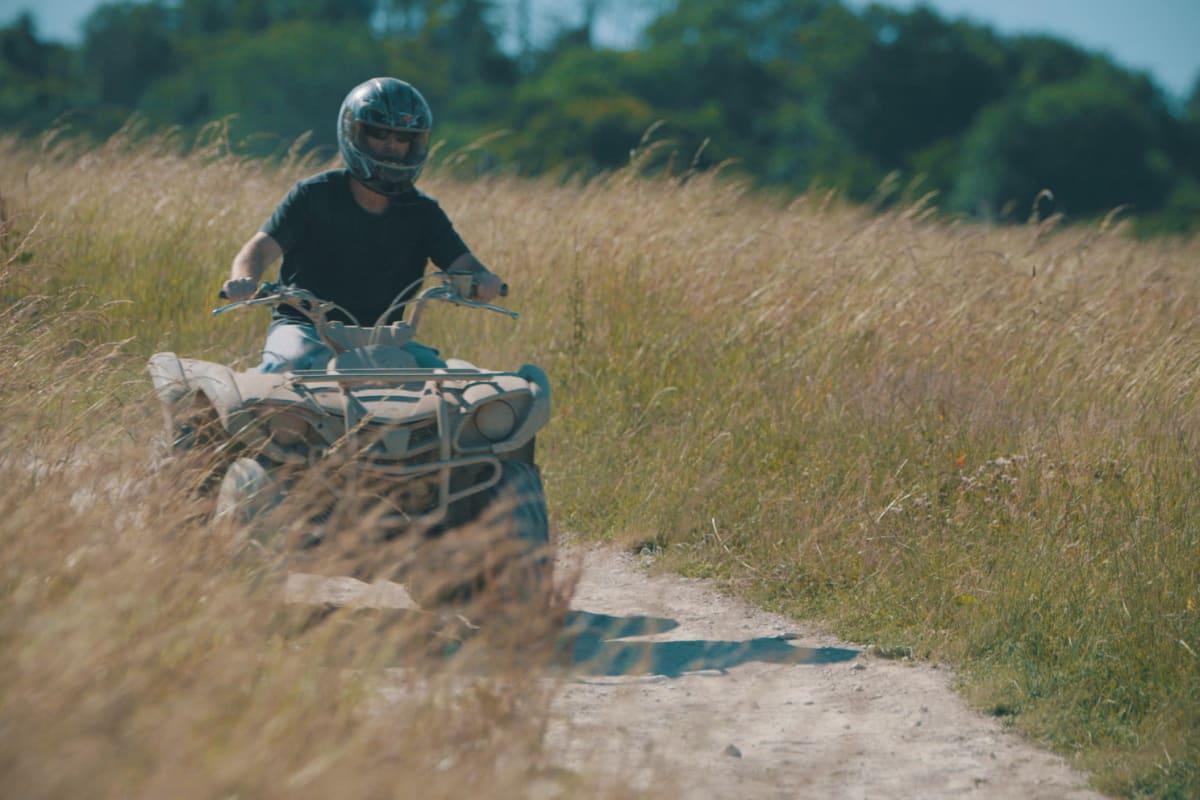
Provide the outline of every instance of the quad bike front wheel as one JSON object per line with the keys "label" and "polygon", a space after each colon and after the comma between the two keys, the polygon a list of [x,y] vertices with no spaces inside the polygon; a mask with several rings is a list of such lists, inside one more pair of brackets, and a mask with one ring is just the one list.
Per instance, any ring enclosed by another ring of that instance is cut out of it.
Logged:
{"label": "quad bike front wheel", "polygon": [[549,544],[549,527],[547,506],[539,469],[535,464],[519,461],[504,461],[502,465],[502,475],[496,485],[476,496],[472,515],[475,519],[486,522],[489,514],[505,515],[511,522],[511,535],[531,549],[544,551]]}
{"label": "quad bike front wheel", "polygon": [[523,461],[503,461],[501,478],[494,486],[470,498],[470,519],[429,542],[429,556],[410,573],[409,590],[421,605],[462,604],[485,605],[479,610],[487,616],[499,607],[518,608],[548,606],[553,591],[553,556],[550,545],[548,513],[543,486],[537,466]]}
{"label": "quad bike front wheel", "polygon": [[239,458],[228,467],[221,482],[217,495],[215,512],[218,518],[230,517],[242,524],[248,524],[261,514],[276,505],[280,498],[280,491],[265,467],[254,458]]}

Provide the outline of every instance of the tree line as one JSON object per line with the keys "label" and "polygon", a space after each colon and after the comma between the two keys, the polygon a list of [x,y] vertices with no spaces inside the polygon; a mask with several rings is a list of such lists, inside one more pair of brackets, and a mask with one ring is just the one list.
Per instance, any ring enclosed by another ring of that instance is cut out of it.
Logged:
{"label": "tree line", "polygon": [[43,41],[28,13],[0,29],[0,127],[28,136],[59,125],[96,138],[110,135],[135,115],[151,123],[195,132],[220,119],[243,152],[258,155],[286,152],[307,131],[309,147],[333,150],[335,110],[349,87],[372,75],[398,75],[416,84],[433,105],[443,152],[471,170],[586,175],[627,165],[636,150],[646,169],[728,169],[746,174],[761,186],[796,192],[816,187],[837,189],[852,199],[884,204],[929,195],[943,212],[1002,221],[1024,221],[1038,198],[1052,197],[1052,210],[1078,220],[1121,211],[1135,217],[1141,232],[1182,232],[1200,228],[1200,75],[1184,103],[1174,102],[1148,77],[1064,40],[1047,36],[1007,36],[968,21],[945,19],[925,6],[905,11],[874,5],[855,11],[837,0],[679,0],[658,6],[635,47],[617,50],[596,45],[592,27],[605,0],[583,0],[582,18],[532,42],[529,0],[516,0],[515,14],[496,0],[123,0],[101,4],[87,19],[78,47]]}

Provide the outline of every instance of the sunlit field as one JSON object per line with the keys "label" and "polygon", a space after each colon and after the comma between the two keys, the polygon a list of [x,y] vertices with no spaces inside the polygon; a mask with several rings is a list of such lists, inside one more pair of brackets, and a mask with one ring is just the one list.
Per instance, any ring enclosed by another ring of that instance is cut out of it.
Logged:
{"label": "sunlit field", "polygon": [[[970,701],[1093,773],[1098,789],[1123,796],[1188,797],[1200,791],[1200,240],[1135,241],[1120,216],[1073,226],[1055,218],[1010,228],[938,217],[929,200],[906,199],[874,212],[817,192],[791,199],[755,194],[718,174],[676,179],[638,177],[636,168],[587,183],[461,178],[442,163],[422,179],[481,259],[507,280],[520,321],[458,309],[432,309],[421,338],[446,353],[499,369],[539,363],[555,385],[555,417],[538,442],[551,512],[558,530],[644,552],[665,568],[716,579],[725,589],[893,656],[935,660],[955,666]],[[267,315],[208,315],[232,257],[297,178],[324,166],[302,159],[276,166],[229,156],[218,134],[185,158],[169,139],[136,144],[125,134],[96,149],[48,137],[39,147],[0,142],[0,393],[6,410],[0,432],[0,777],[21,796],[376,796],[521,796],[538,780],[576,796],[620,794],[619,776],[562,775],[545,762],[542,739],[553,688],[523,666],[485,679],[427,643],[438,639],[418,624],[340,613],[314,623],[277,600],[286,551],[237,545],[235,531],[209,522],[174,472],[152,470],[150,452],[161,420],[142,365],[157,350],[251,366]],[[429,690],[378,700],[400,654]]]}

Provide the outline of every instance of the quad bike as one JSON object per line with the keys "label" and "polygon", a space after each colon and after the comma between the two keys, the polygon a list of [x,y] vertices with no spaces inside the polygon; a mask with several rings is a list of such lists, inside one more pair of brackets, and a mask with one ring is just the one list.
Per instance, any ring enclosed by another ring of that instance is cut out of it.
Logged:
{"label": "quad bike", "polygon": [[[149,371],[165,415],[170,454],[205,453],[199,491],[211,498],[213,513],[248,525],[268,517],[302,525],[301,548],[335,539],[344,527],[370,528],[378,541],[412,540],[414,554],[400,577],[421,605],[461,601],[498,586],[524,600],[548,595],[552,581],[546,501],[534,455],[536,434],[550,419],[550,386],[544,370],[528,364],[514,372],[486,371],[462,360],[448,359],[444,368],[420,368],[409,349],[425,308],[432,300],[519,317],[509,309],[468,299],[474,293],[469,274],[435,273],[438,282],[411,298],[407,289],[372,327],[329,319],[337,305],[296,287],[264,282],[254,297],[217,308],[214,315],[241,308],[287,305],[304,313],[333,354],[325,368],[272,373],[237,371],[220,364],[160,352],[150,358]],[[404,306],[412,306],[408,322],[382,323]]]}

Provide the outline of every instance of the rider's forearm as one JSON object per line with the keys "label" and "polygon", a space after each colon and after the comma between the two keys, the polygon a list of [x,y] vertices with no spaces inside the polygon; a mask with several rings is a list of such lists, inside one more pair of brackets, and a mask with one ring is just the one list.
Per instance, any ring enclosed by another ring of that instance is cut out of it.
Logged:
{"label": "rider's forearm", "polygon": [[230,273],[231,279],[249,279],[257,282],[276,259],[282,254],[282,250],[272,237],[267,234],[259,232],[244,245],[233,260]]}

